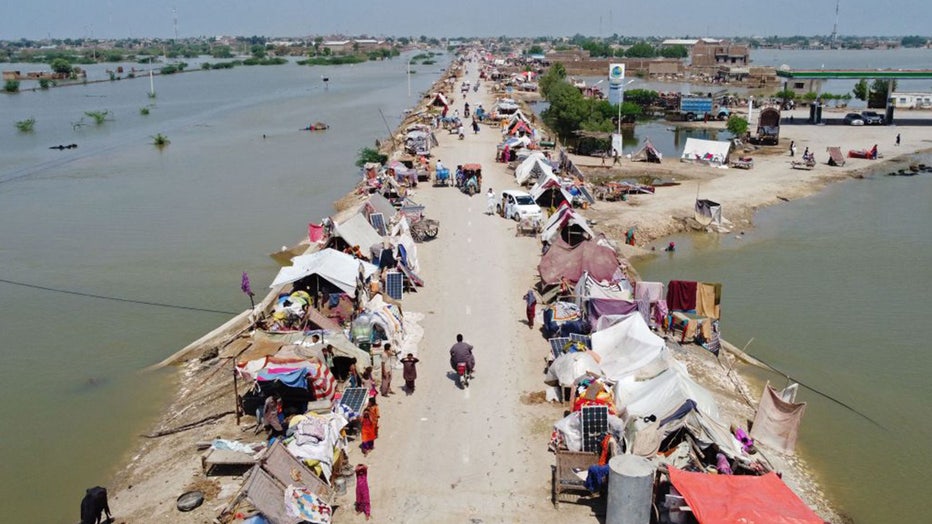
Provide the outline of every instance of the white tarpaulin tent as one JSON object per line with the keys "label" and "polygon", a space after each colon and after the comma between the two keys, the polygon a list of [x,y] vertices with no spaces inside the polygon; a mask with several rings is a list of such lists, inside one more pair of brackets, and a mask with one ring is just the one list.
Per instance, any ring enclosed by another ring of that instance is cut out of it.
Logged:
{"label": "white tarpaulin tent", "polygon": [[578,213],[568,205],[561,206],[549,218],[540,235],[541,240],[545,242],[550,242],[564,227],[575,226],[587,235],[589,239],[597,237],[595,233],[588,225],[585,217]]}
{"label": "white tarpaulin tent", "polygon": [[680,407],[687,400],[693,400],[701,413],[717,419],[719,415],[717,405],[711,393],[690,378],[684,366],[679,362],[671,361],[668,368],[657,375],[647,380],[640,381],[631,376],[626,377],[617,382],[614,393],[617,407],[626,409],[628,419],[656,415],[658,419]]}
{"label": "white tarpaulin tent", "polygon": [[697,199],[695,204],[694,213],[695,220],[705,227],[712,224],[721,226],[723,221],[721,204],[707,199]]}
{"label": "white tarpaulin tent", "polygon": [[358,246],[364,249],[375,244],[381,243],[383,239],[371,225],[366,217],[362,213],[358,213],[344,222],[334,225],[334,235],[340,237],[350,246]]}
{"label": "white tarpaulin tent", "polygon": [[593,372],[596,376],[601,375],[601,371],[598,364],[589,352],[571,352],[562,355],[555,359],[548,368],[545,381],[549,385],[558,385],[564,387],[571,387],[577,379],[583,376],[588,372]]}
{"label": "white tarpaulin tent", "polygon": [[515,168],[515,177],[516,181],[519,185],[523,185],[533,176],[539,178],[553,175],[553,171],[551,166],[543,153],[539,151],[534,151],[519,165]]}
{"label": "white tarpaulin tent", "polygon": [[680,160],[706,163],[712,165],[727,165],[732,142],[706,140],[694,138],[687,138],[683,154]]}
{"label": "white tarpaulin tent", "polygon": [[[551,173],[538,179],[537,183],[533,186],[529,192],[536,202],[543,207],[559,206],[561,201],[572,202],[573,198],[562,185],[561,180]],[[557,194],[561,194],[564,200],[557,199]]]}
{"label": "white tarpaulin tent", "polygon": [[632,315],[626,319],[604,330],[596,332],[591,335],[592,348],[601,358],[600,366],[606,378],[613,381],[617,381],[628,375],[633,374],[663,358],[666,354],[666,348],[664,340],[653,333],[640,315]]}
{"label": "white tarpaulin tent", "polygon": [[326,280],[350,295],[355,296],[357,276],[362,265],[364,277],[369,277],[379,269],[373,265],[354,258],[350,255],[329,248],[316,252],[292,258],[292,266],[283,267],[269,287],[273,288],[282,285],[292,283],[310,275],[316,275]]}

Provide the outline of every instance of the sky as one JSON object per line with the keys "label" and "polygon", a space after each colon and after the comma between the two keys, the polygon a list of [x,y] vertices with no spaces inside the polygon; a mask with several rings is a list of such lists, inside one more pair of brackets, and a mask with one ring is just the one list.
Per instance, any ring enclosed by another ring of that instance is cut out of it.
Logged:
{"label": "sky", "polygon": [[[0,19],[0,40],[62,38],[174,37],[176,15],[178,38],[222,35],[279,37],[336,34],[382,36],[425,36],[434,37],[476,36],[609,36],[615,33],[626,36],[715,36],[830,35],[834,24],[836,0],[656,0],[652,1],[612,0],[417,0],[189,0],[183,3],[176,0],[30,0],[13,4],[10,0]],[[932,35],[932,3],[928,0],[840,0],[838,35],[873,36]]]}

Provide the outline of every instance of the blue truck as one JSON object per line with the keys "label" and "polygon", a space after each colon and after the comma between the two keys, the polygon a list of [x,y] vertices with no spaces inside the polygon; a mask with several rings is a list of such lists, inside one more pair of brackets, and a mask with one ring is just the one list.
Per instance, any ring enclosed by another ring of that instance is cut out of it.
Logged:
{"label": "blue truck", "polygon": [[681,96],[679,109],[667,113],[666,118],[670,120],[687,121],[704,120],[707,114],[709,119],[726,120],[730,114],[729,109],[722,107],[715,107],[713,98],[709,97],[703,97]]}

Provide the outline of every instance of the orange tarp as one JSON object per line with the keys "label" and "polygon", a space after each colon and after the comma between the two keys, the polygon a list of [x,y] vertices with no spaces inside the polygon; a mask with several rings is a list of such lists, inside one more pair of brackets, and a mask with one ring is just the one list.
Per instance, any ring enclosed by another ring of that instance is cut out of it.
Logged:
{"label": "orange tarp", "polygon": [[717,475],[687,472],[670,467],[670,478],[674,486],[685,499],[693,514],[699,523],[789,524],[825,524],[823,520],[790,490],[774,472],[761,476],[739,475]]}

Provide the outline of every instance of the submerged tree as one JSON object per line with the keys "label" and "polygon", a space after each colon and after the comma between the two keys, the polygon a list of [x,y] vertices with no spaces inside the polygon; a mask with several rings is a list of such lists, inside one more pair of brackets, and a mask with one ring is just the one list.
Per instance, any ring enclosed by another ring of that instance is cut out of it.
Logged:
{"label": "submerged tree", "polygon": [[109,110],[105,110],[103,111],[86,111],[85,115],[93,119],[96,124],[100,125],[105,122],[110,114]]}
{"label": "submerged tree", "polygon": [[153,137],[153,143],[157,148],[161,149],[170,144],[170,140],[164,134],[158,133]]}
{"label": "submerged tree", "polygon": [[18,130],[23,133],[29,133],[33,132],[35,123],[35,118],[30,117],[30,118],[22,120],[16,122],[15,125]]}

